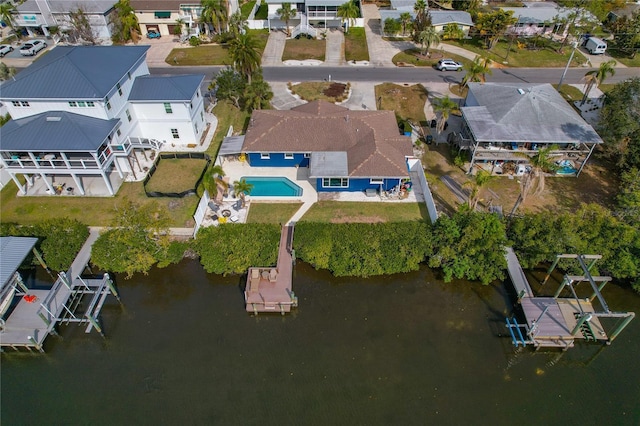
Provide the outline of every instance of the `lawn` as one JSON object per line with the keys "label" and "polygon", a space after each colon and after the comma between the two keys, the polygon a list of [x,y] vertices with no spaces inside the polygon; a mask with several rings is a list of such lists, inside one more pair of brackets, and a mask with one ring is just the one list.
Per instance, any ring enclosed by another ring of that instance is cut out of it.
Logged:
{"label": "lawn", "polygon": [[426,120],[424,109],[428,94],[425,88],[421,84],[409,85],[399,85],[391,83],[384,83],[379,85],[375,86],[375,96],[379,101],[378,109],[395,111],[396,115],[404,120],[409,119],[417,123],[424,123]]}
{"label": "lawn", "polygon": [[629,67],[640,67],[640,54],[636,54],[634,58],[632,59],[625,53],[610,47],[607,51],[608,54],[617,61]]}
{"label": "lawn", "polygon": [[112,224],[114,215],[113,209],[126,198],[139,204],[156,203],[168,214],[172,227],[189,227],[194,226],[192,216],[195,211],[199,197],[191,196],[180,199],[171,198],[148,198],[145,194],[142,182],[124,183],[119,190],[115,197],[58,197],[54,196],[40,197],[20,197],[16,196],[17,188],[13,182],[9,182],[0,193],[0,215],[2,223],[13,222],[24,224],[32,224],[47,219],[66,217],[74,219],[91,226],[108,226]]}
{"label": "lawn", "polygon": [[218,118],[218,124],[214,135],[206,153],[210,155],[213,160],[216,157],[222,141],[226,136],[230,126],[233,126],[234,134],[244,134],[245,129],[248,124],[250,113],[236,108],[230,100],[219,100],[213,110],[213,114]]}
{"label": "lawn", "polygon": [[206,160],[202,159],[183,159],[169,158],[167,159],[160,159],[157,165],[156,171],[150,179],[146,186],[147,191],[152,192],[175,193],[180,193],[191,189],[195,189],[195,185],[206,166]]}
{"label": "lawn", "polygon": [[242,4],[240,8],[241,10],[241,15],[243,20],[247,20],[257,1],[253,0],[246,3]]}
{"label": "lawn", "polygon": [[[567,85],[569,84],[565,84],[561,87],[560,94],[569,102],[579,100],[583,98],[583,93],[577,88],[573,86]],[[558,86],[556,83],[552,86],[557,90]]]}
{"label": "lawn", "polygon": [[[509,67],[564,67],[568,61],[572,50],[571,46],[565,47],[563,55],[558,53],[552,48],[548,47],[537,50],[530,50],[525,48],[519,49],[517,42],[513,42],[507,59]],[[483,57],[487,56],[498,64],[502,64],[505,60],[509,43],[505,41],[498,41],[491,51],[487,51],[484,47],[484,41],[477,39],[463,41],[449,40],[443,42],[443,43],[457,46],[474,52]],[[574,57],[572,61],[572,66],[578,67],[587,60],[578,52]]]}
{"label": "lawn", "polygon": [[301,221],[337,223],[358,222],[371,223],[384,222],[400,222],[418,220],[427,220],[428,216],[424,203],[400,203],[352,202],[330,201],[319,201],[302,217]]}
{"label": "lawn", "polygon": [[247,219],[247,223],[273,223],[282,224],[286,223],[301,206],[301,203],[267,203],[253,202],[252,200],[249,211],[249,215]]}
{"label": "lawn", "polygon": [[392,58],[393,63],[397,65],[408,64],[421,67],[434,67],[440,59],[445,58],[452,59],[464,65],[470,61],[465,58],[448,52],[432,51],[430,57],[425,56],[421,54],[421,50],[417,48],[411,49],[400,52]]}
{"label": "lawn", "polygon": [[305,37],[300,37],[300,39],[287,39],[282,58],[283,61],[290,60],[306,60],[313,59],[323,61],[325,60],[326,46],[326,40],[308,39]]}
{"label": "lawn", "polygon": [[[171,65],[187,66],[194,65],[227,65],[232,63],[228,53],[228,45],[218,45],[210,44],[194,47],[174,48],[165,59],[165,62]],[[258,42],[258,50],[261,56],[268,40],[269,33],[265,30],[249,30],[249,33],[255,36]]]}
{"label": "lawn", "polygon": [[345,61],[369,61],[368,45],[367,44],[364,28],[350,28],[348,33],[344,35],[345,39]]}
{"label": "lawn", "polygon": [[[325,100],[334,103],[339,100],[335,97],[326,95],[325,92],[331,85],[341,87],[340,83],[332,82],[304,82],[291,87],[292,92],[309,102],[320,99],[321,100]],[[345,87],[345,92],[349,92],[348,91]],[[347,94],[344,92],[343,96]]]}

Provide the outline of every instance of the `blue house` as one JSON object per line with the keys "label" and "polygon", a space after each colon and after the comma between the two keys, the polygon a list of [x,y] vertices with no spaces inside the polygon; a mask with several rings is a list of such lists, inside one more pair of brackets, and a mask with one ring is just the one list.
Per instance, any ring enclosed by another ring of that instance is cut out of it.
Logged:
{"label": "blue house", "polygon": [[287,110],[254,110],[241,149],[251,167],[309,167],[309,177],[316,180],[317,192],[360,191],[371,189],[390,190],[409,177],[407,158],[413,156],[411,138],[400,135],[393,111],[355,111],[324,101],[315,101]]}

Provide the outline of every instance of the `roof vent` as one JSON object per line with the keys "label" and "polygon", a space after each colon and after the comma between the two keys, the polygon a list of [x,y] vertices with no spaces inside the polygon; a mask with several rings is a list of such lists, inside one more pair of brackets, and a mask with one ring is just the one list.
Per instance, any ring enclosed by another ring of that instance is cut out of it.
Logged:
{"label": "roof vent", "polygon": [[57,122],[61,121],[61,117],[59,116],[50,116],[46,118],[46,121],[51,122]]}
{"label": "roof vent", "polygon": [[523,95],[524,93],[525,95],[525,92],[522,88],[518,88],[517,90],[519,94]]}

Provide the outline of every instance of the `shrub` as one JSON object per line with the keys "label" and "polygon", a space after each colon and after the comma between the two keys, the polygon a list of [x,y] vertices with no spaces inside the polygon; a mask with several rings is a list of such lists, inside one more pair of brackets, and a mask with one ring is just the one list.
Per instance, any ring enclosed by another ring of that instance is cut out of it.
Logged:
{"label": "shrub", "polygon": [[201,43],[201,41],[199,37],[193,36],[189,38],[189,44],[194,47],[196,47],[200,45]]}

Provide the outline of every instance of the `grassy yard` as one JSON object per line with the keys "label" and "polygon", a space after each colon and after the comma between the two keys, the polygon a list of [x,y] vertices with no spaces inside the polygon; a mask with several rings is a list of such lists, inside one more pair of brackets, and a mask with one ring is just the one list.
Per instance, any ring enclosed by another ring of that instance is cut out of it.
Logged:
{"label": "grassy yard", "polygon": [[0,193],[0,215],[2,223],[13,222],[24,224],[32,224],[46,219],[68,217],[92,226],[107,226],[113,223],[113,209],[126,198],[139,204],[156,203],[169,215],[173,227],[194,226],[192,217],[199,199],[194,196],[187,197],[180,199],[158,198],[151,199],[146,196],[141,182],[123,184],[115,197],[57,197],[53,196],[41,197],[18,197],[16,185],[10,181]]}
{"label": "grassy yard", "polygon": [[367,43],[364,28],[350,28],[349,31],[345,36],[345,61],[369,61],[369,56]]}
{"label": "grassy yard", "polygon": [[423,56],[420,49],[417,48],[411,49],[400,52],[392,58],[393,63],[397,65],[403,63],[423,67],[434,67],[441,58],[450,58],[464,65],[470,61],[463,57],[447,52],[442,53],[438,51],[432,52],[431,57]]}
{"label": "grassy yard", "polygon": [[[187,66],[192,65],[228,65],[232,62],[228,53],[228,46],[224,45],[214,45],[203,45],[196,47],[174,48],[169,54],[165,60],[165,62],[171,65]],[[265,30],[249,30],[249,33],[255,36],[258,41],[258,50],[261,56],[268,40],[269,33]]]}
{"label": "grassy yard", "polygon": [[253,9],[254,5],[256,4],[256,0],[253,0],[246,3],[242,4],[240,8],[241,12],[242,19],[244,20],[248,19],[249,15]]}
{"label": "grassy yard", "polygon": [[301,203],[266,203],[254,202],[252,201],[249,211],[249,215],[247,219],[247,223],[275,223],[282,224],[286,223],[301,206]]}
{"label": "grassy yard", "polygon": [[[566,47],[561,55],[551,48],[545,48],[538,50],[519,49],[515,41],[511,46],[511,50],[507,58],[509,67],[565,67],[572,51],[571,47]],[[507,55],[508,42],[502,41],[497,42],[492,51],[487,51],[484,47],[484,43],[478,39],[460,41],[452,40],[443,41],[444,43],[454,45],[474,52],[483,57],[487,56],[495,62],[502,65]],[[575,54],[571,66],[578,67],[587,60],[580,54]]]}
{"label": "grassy yard", "polygon": [[[325,100],[334,103],[338,100],[334,97],[325,95],[324,92],[333,84],[336,82],[304,82],[299,84],[292,86],[292,91],[303,99],[309,102],[320,99],[321,100]],[[345,90],[345,97],[348,92],[349,91]]]}
{"label": "grassy yard", "polygon": [[428,220],[428,214],[423,203],[390,203],[358,202],[319,201],[300,219],[303,221],[336,223],[359,222],[369,223],[386,222],[400,222],[418,220]]}
{"label": "grassy yard", "polygon": [[212,140],[206,152],[208,154],[214,159],[217,155],[218,151],[224,137],[226,137],[229,127],[233,125],[234,134],[243,134],[248,122],[250,115],[248,112],[236,108],[231,101],[226,100],[222,100],[217,103],[213,110],[213,114],[218,118],[218,124]]}
{"label": "grassy yard", "polygon": [[376,99],[380,99],[380,104],[378,109],[395,111],[396,115],[405,120],[409,119],[415,122],[425,123],[426,119],[424,112],[424,108],[428,94],[425,88],[421,85],[398,85],[391,83],[384,83],[379,85],[375,86],[375,95]]}
{"label": "grassy yard", "polygon": [[606,52],[617,61],[629,67],[640,67],[640,54],[636,54],[633,59],[629,58],[627,54],[623,52],[619,51],[615,49],[609,48]]}
{"label": "grassy yard", "polygon": [[323,61],[325,60],[326,46],[326,40],[308,39],[304,36],[299,39],[287,39],[282,59],[283,61],[290,60],[304,60],[313,59]]}
{"label": "grassy yard", "polygon": [[[583,94],[578,88],[571,86],[567,84],[563,84],[561,88],[560,93],[565,99],[570,102],[582,99]],[[556,83],[552,86],[557,90],[558,86]]]}
{"label": "grassy yard", "polygon": [[161,159],[158,164],[155,172],[145,187],[149,192],[178,193],[195,188],[195,184],[206,166],[206,160],[202,159],[182,159],[171,158],[167,159]]}

